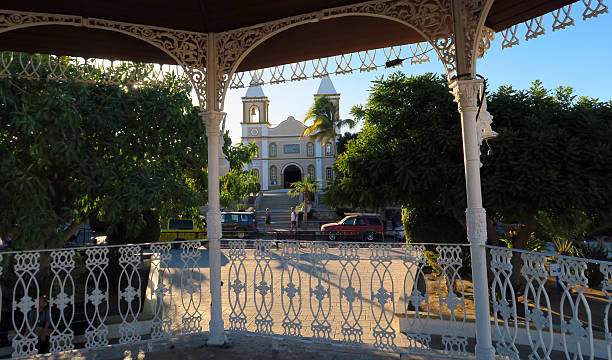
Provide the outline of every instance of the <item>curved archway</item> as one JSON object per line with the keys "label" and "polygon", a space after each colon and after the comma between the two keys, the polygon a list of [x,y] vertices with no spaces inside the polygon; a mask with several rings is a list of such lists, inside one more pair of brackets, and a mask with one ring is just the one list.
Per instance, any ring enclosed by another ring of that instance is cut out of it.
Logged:
{"label": "curved archway", "polygon": [[283,176],[283,187],[288,190],[294,182],[302,181],[302,172],[301,168],[296,165],[292,164],[284,167],[282,174]]}
{"label": "curved archway", "polygon": [[480,18],[476,27],[476,35],[473,40],[474,41],[472,49],[472,62],[470,65],[470,72],[476,76],[476,66],[477,60],[479,53],[480,43],[483,35],[483,31],[485,27],[485,22],[489,12],[495,0],[487,0],[483,6],[482,13],[480,14]]}
{"label": "curved archway", "polygon": [[[198,81],[204,81],[204,69],[198,69],[194,72],[195,67],[192,69],[174,53],[167,48],[164,41],[159,39],[159,43],[155,42],[154,30],[159,30],[159,28],[138,24],[123,24],[111,21],[100,19],[89,19],[79,16],[53,14],[62,20],[55,21],[51,20],[18,23],[4,28],[0,28],[0,34],[16,30],[33,27],[56,26],[82,26],[85,28],[97,29],[114,32],[129,36],[147,43],[167,54],[183,71],[189,79],[198,96],[198,103],[201,108],[205,108],[205,97],[199,90]],[[205,34],[200,34],[204,39],[208,36]],[[107,22],[109,26],[99,25]],[[140,34],[148,34],[148,37]],[[198,75],[198,71],[203,73]]]}
{"label": "curved archway", "polygon": [[[233,63],[227,76],[228,81],[225,82],[221,97],[222,108],[230,83],[229,79],[231,79],[239,66],[250,53],[262,43],[280,33],[292,28],[314,22],[329,20],[342,17],[351,16],[375,17],[399,23],[406,26],[418,34],[423,37],[424,41],[428,42],[436,52],[440,59],[446,58],[434,41],[420,29],[406,21],[388,15],[372,13],[348,12],[328,15],[323,19],[318,18],[314,20],[305,16],[301,20],[288,23],[284,26],[279,26],[274,30],[255,41],[237,57],[236,61]],[[447,64],[442,59],[442,63],[449,78],[452,70],[448,68]],[[450,41],[452,43],[452,37]]]}
{"label": "curved archway", "polygon": [[293,165],[294,166],[295,166],[302,172],[303,172],[303,168],[297,163],[293,162],[289,162],[284,165],[283,166],[281,169],[281,174],[283,174],[286,168]]}
{"label": "curved archway", "polygon": [[252,123],[260,123],[261,121],[261,113],[259,107],[256,105],[252,105],[249,110],[249,122]]}

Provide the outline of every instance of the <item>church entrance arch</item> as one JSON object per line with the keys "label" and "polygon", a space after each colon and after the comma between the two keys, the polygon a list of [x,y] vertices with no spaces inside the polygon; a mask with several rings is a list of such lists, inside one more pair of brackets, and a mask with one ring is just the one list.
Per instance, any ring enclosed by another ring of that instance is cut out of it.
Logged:
{"label": "church entrance arch", "polygon": [[292,183],[303,180],[302,179],[302,174],[301,170],[298,166],[294,165],[289,165],[284,169],[283,173],[284,187],[285,188],[287,189],[290,188]]}

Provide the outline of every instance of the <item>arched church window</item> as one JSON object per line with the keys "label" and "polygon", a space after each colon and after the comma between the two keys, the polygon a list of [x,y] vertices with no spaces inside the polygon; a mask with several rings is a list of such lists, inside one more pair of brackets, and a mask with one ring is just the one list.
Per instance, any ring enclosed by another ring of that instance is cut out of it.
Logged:
{"label": "arched church window", "polygon": [[311,179],[315,179],[315,167],[313,165],[309,165],[307,168],[307,171],[310,176]]}
{"label": "arched church window", "polygon": [[332,145],[329,141],[327,144],[326,142],[325,149],[325,154],[327,155],[331,155],[332,153]]}
{"label": "arched church window", "polygon": [[333,178],[333,169],[329,167],[326,170],[326,179],[328,180],[332,180]]}
{"label": "arched church window", "polygon": [[273,165],[270,168],[270,179],[271,185],[277,185],[277,167]]}
{"label": "arched church window", "polygon": [[277,148],[275,143],[271,143],[270,146],[269,151],[270,149],[270,157],[276,157],[277,155]]}
{"label": "arched church window", "polygon": [[314,154],[314,144],[310,142],[307,145],[307,155],[309,156],[313,156]]}
{"label": "arched church window", "polygon": [[249,122],[252,123],[256,123],[260,122],[260,111],[258,107],[254,105],[250,109],[250,117]]}

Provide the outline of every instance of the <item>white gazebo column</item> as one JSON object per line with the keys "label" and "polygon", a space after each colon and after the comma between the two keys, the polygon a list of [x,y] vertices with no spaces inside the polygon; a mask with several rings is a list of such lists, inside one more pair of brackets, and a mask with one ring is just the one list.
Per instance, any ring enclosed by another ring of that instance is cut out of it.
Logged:
{"label": "white gazebo column", "polygon": [[476,359],[495,359],[495,351],[492,345],[488,287],[486,253],[484,246],[487,238],[486,213],[482,203],[480,172],[480,151],[476,124],[477,110],[477,98],[483,84],[483,80],[458,80],[449,85],[455,97],[461,117],[464,157],[467,199],[466,219],[468,240],[470,244],[476,321]]}
{"label": "white gazebo column", "polygon": [[222,316],[222,312],[220,256],[220,239],[222,235],[221,222],[219,181],[219,146],[221,137],[219,127],[221,121],[225,113],[218,111],[206,111],[202,113],[202,117],[206,125],[206,132],[208,143],[208,197],[207,230],[210,272],[210,287],[211,297],[210,320],[210,336],[208,340],[208,345],[223,345],[225,341],[224,326]]}
{"label": "white gazebo column", "polygon": [[216,95],[219,87],[218,76],[217,46],[214,33],[209,33],[207,41],[206,72],[206,110],[201,114],[205,123],[208,143],[208,198],[207,231],[209,257],[211,302],[208,345],[222,345],[226,343],[222,313],[222,302],[220,252],[220,240],[222,236],[221,215],[220,209],[219,170],[220,142],[222,138],[220,130],[220,124],[225,114],[220,111],[221,106]]}

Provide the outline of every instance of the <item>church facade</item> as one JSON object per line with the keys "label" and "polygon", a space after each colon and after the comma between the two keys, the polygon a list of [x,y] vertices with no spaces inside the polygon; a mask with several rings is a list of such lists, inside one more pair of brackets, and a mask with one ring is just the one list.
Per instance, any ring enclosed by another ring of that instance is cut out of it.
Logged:
{"label": "church facade", "polygon": [[[247,165],[249,169],[254,169],[258,177],[262,190],[289,188],[293,182],[302,180],[309,173],[311,178],[319,180],[321,188],[326,187],[334,178],[333,166],[336,158],[335,141],[329,141],[325,145],[308,137],[300,136],[305,125],[291,116],[276,126],[270,125],[268,112],[270,101],[265,95],[261,86],[250,86],[243,98],[243,107],[242,136],[241,140],[243,144],[255,143],[259,152],[251,163]],[[329,77],[323,77],[314,98],[327,97],[339,109],[340,94],[336,91]]]}

